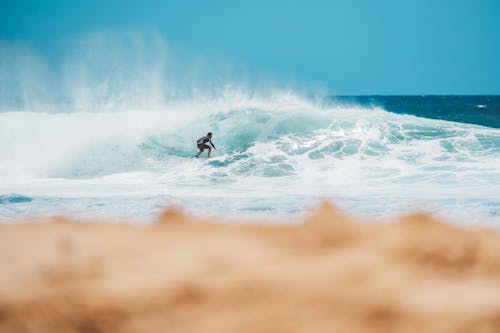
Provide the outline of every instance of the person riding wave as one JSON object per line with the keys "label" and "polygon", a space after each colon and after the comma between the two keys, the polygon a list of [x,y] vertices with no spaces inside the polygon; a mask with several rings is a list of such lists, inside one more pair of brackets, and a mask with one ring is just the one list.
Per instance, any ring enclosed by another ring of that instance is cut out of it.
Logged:
{"label": "person riding wave", "polygon": [[210,131],[207,135],[197,140],[197,147],[198,147],[200,151],[195,155],[196,159],[205,149],[208,149],[208,158],[210,158],[211,150],[210,146],[206,144],[208,143],[207,142],[215,149],[216,149],[211,140],[212,136],[212,134]]}

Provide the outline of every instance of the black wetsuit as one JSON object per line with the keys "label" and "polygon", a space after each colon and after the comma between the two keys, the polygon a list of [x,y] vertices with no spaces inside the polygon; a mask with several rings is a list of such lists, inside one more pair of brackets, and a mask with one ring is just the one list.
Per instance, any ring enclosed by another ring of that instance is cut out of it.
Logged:
{"label": "black wetsuit", "polygon": [[205,136],[197,140],[197,144],[198,148],[202,151],[205,149],[211,148],[205,143],[209,142],[211,146],[215,149],[215,147],[211,141],[211,139]]}

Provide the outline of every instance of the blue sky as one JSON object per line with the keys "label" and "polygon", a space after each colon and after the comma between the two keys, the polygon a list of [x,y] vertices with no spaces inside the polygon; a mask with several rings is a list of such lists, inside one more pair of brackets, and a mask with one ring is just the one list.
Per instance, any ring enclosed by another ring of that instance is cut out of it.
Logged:
{"label": "blue sky", "polygon": [[100,30],[119,29],[133,29],[159,32],[169,44],[196,54],[210,54],[244,64],[253,70],[267,72],[305,84],[319,84],[329,92],[341,94],[500,94],[500,0],[378,1],[257,1],[209,1],[113,0],[101,1],[79,0],[26,1],[2,0],[0,4],[0,39],[7,42],[24,42],[49,55],[57,53],[65,39]]}

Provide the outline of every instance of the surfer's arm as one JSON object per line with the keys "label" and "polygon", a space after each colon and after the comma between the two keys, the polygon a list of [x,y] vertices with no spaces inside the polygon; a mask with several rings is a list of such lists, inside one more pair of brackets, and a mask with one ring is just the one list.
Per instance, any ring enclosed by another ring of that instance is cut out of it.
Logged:
{"label": "surfer's arm", "polygon": [[210,145],[215,149],[216,149],[216,148],[212,142],[213,141],[209,140]]}

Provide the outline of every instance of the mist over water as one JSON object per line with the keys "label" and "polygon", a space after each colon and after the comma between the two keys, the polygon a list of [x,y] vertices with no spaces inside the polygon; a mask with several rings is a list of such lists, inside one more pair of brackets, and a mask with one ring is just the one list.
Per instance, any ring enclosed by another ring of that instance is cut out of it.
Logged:
{"label": "mist over water", "polygon": [[[351,213],[385,217],[411,210],[423,208],[462,223],[500,223],[500,129],[483,126],[396,114],[375,105],[347,105],[323,98],[312,98],[310,92],[290,88],[269,76],[253,77],[223,61],[206,59],[172,50],[158,34],[103,32],[66,42],[60,54],[50,60],[26,45],[0,43],[0,217],[9,219],[20,216],[61,213],[74,214],[85,217],[104,216],[144,219],[153,216],[165,205],[181,205],[194,213],[245,216],[271,213],[275,216],[286,216],[305,211],[322,198],[332,199]],[[196,139],[212,130],[217,149],[213,159],[194,159]]]}
{"label": "mist over water", "polygon": [[[174,62],[174,58],[168,59],[166,45],[159,35],[121,32],[100,32],[65,41],[58,52],[48,55],[44,55],[27,45],[2,43],[0,47],[2,52],[1,73],[1,111],[15,110],[53,113],[82,111],[89,112],[117,111],[135,109],[157,109],[162,107],[167,96],[173,94],[178,87],[172,87],[176,73],[167,71],[167,61]],[[168,68],[175,68],[174,63]]]}

